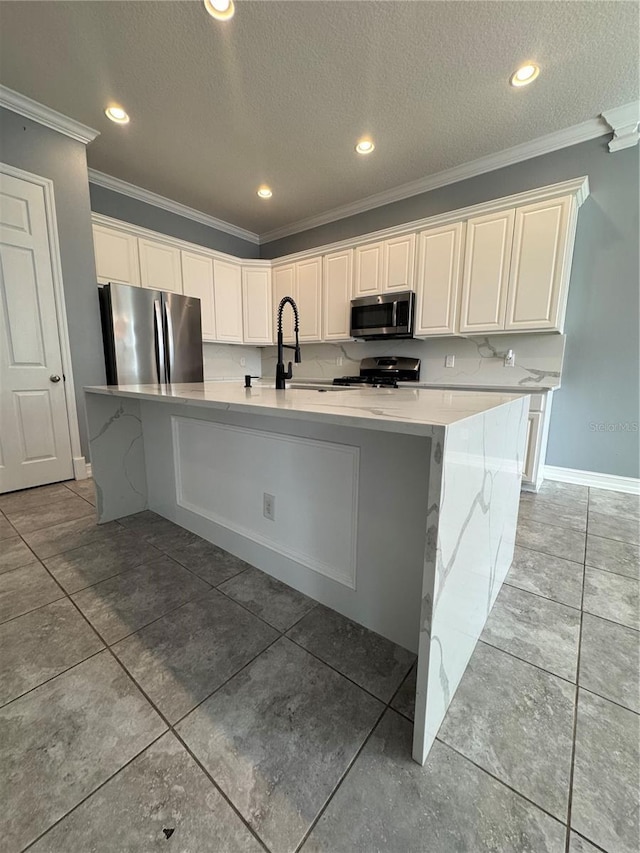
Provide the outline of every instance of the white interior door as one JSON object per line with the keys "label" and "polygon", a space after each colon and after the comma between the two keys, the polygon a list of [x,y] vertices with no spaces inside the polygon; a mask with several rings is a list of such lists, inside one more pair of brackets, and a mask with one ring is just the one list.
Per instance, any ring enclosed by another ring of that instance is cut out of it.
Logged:
{"label": "white interior door", "polygon": [[43,187],[0,173],[0,493],[72,478],[73,466],[53,282],[52,268]]}

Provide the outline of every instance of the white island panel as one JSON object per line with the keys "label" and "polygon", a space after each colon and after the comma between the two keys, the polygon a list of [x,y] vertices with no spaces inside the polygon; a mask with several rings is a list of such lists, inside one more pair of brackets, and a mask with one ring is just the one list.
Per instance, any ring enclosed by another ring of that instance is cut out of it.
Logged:
{"label": "white island panel", "polygon": [[[359,457],[359,447],[183,417],[172,417],[177,504],[279,553],[355,590]],[[264,516],[264,495],[272,496],[274,508],[273,520]]]}

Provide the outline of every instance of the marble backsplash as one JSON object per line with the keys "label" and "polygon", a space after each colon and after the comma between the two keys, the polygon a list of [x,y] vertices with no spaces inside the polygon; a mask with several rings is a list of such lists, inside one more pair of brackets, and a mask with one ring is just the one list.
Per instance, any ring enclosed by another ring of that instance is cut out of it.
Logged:
{"label": "marble backsplash", "polygon": [[[295,379],[319,379],[358,374],[360,361],[363,357],[389,355],[417,357],[421,359],[420,382],[466,386],[520,386],[528,388],[553,388],[560,384],[566,336],[558,334],[518,334],[511,335],[480,336],[469,338],[450,338],[311,344],[302,344],[302,363],[294,366]],[[276,347],[262,349],[262,373],[264,377],[274,376],[277,354]],[[504,367],[504,355],[511,348],[515,355],[515,367]],[[455,355],[454,368],[445,368],[446,355]],[[292,355],[288,350],[286,360]]]}
{"label": "marble backsplash", "polygon": [[205,381],[242,378],[246,373],[256,376],[261,375],[261,360],[260,349],[256,347],[228,344],[205,343],[203,344],[204,366],[204,377]]}

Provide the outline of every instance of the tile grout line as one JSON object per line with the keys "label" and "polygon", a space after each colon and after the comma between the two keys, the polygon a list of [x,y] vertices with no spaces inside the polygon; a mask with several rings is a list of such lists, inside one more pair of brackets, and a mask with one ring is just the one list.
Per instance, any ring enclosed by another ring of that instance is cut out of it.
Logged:
{"label": "tile grout line", "polygon": [[567,824],[558,817],[504,780],[471,758],[447,741],[436,735],[435,740],[439,743],[450,749],[463,759],[494,780],[517,796],[554,820],[562,826],[567,827]]}
{"label": "tile grout line", "polygon": [[[583,620],[584,614],[584,602],[586,578],[587,539],[585,535],[583,574],[583,579],[581,599],[580,629],[579,634],[578,652],[576,664],[576,677],[572,734],[572,744],[570,765],[568,799],[567,808],[565,853],[570,853],[572,808],[573,804],[573,792],[575,773],[576,747],[577,734],[580,670]],[[587,529],[588,531],[589,512],[590,492],[588,492],[587,501]]]}
{"label": "tile grout line", "polygon": [[378,717],[374,723],[371,729],[364,739],[359,749],[357,749],[352,759],[348,764],[343,773],[306,831],[298,844],[294,849],[293,853],[298,853],[306,842],[320,820],[327,810],[331,802],[336,795],[349,774],[355,763],[363,751],[379,725],[383,717],[389,709],[388,705],[383,707]]}
{"label": "tile grout line", "polygon": [[22,848],[21,853],[25,853],[58,825],[63,822],[67,818],[88,800],[122,772],[147,750],[168,733],[164,731],[131,758],[116,771],[91,791],[77,803],[67,812],[59,818],[32,841]]}
{"label": "tile grout line", "polygon": [[[67,596],[76,609],[101,641],[105,644],[105,649],[101,650],[109,653],[119,667],[132,682],[150,706],[168,728],[158,737],[162,736],[169,731],[177,738],[187,752],[233,810],[242,822],[268,853],[271,853],[240,813],[235,806],[193,753],[163,713],[156,705],[114,652],[101,635],[71,598]],[[134,756],[133,760],[143,753],[152,744],[148,744]],[[112,779],[122,768],[115,772],[103,784]],[[93,795],[94,790],[87,795],[86,799]],[[71,812],[67,812],[61,820]],[[49,827],[46,831],[47,832],[53,827]]]}

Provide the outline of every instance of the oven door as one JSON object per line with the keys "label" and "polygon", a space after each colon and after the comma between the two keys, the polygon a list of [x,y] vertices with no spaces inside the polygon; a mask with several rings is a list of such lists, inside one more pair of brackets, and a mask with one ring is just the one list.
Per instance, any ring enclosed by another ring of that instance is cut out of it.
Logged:
{"label": "oven door", "polygon": [[411,291],[402,293],[386,294],[355,299],[351,303],[351,311],[350,332],[352,337],[370,339],[375,339],[391,337],[412,337],[413,331],[413,299],[414,295]]}

